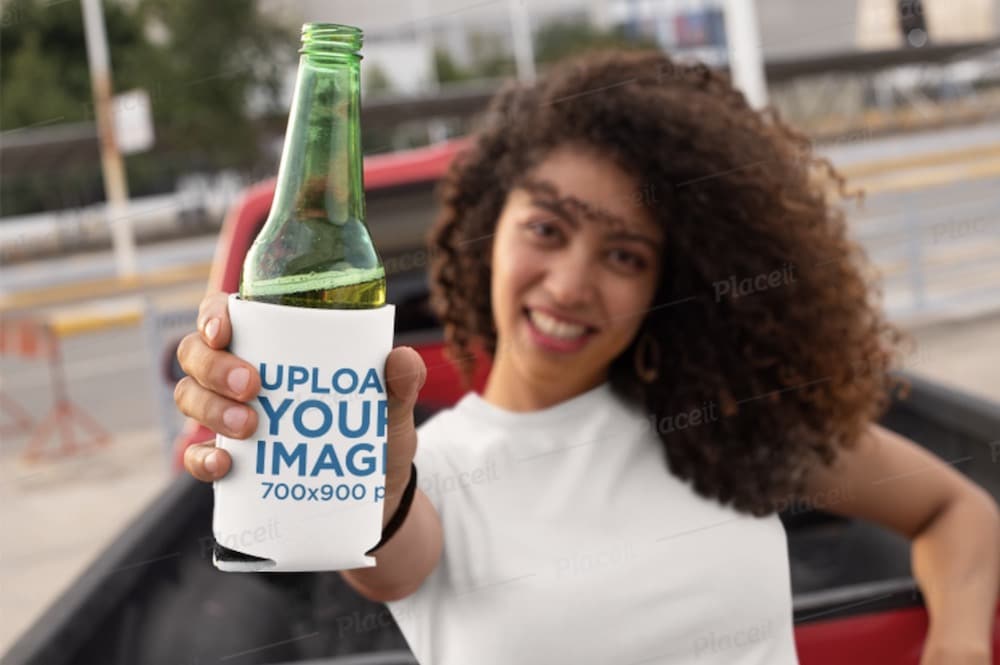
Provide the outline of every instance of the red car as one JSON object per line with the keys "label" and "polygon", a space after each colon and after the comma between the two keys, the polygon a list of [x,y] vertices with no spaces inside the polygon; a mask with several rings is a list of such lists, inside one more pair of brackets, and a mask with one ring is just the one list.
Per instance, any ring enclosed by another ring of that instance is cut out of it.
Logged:
{"label": "red car", "polygon": [[[390,664],[415,662],[386,607],[362,598],[342,582],[338,573],[220,574],[211,564],[211,487],[180,473],[171,487],[117,540],[12,649],[4,662],[44,665],[99,663],[158,664],[235,663]],[[874,525],[793,505],[780,515],[788,534],[797,646],[801,665],[917,665],[928,621],[922,597],[910,574],[909,541]],[[894,404],[881,422],[945,458],[963,460],[955,466],[999,498],[1000,486],[1000,406],[907,375],[912,387],[909,399]],[[369,206],[370,227],[388,268],[388,300],[397,306],[395,345],[413,345],[430,370],[417,407],[418,422],[462,396],[456,373],[442,357],[442,334],[428,308],[421,235],[412,235],[408,253],[397,245],[388,254],[379,238],[381,217]],[[364,169],[369,201],[426,195],[463,144],[457,141],[421,150],[369,158]],[[236,291],[243,257],[268,213],[274,181],[252,188],[225,219],[210,282],[214,289]],[[177,468],[185,445],[215,437],[210,430],[192,425],[177,444]],[[994,630],[994,663],[1000,664],[1000,612]],[[484,358],[476,383],[481,389],[489,369]]]}

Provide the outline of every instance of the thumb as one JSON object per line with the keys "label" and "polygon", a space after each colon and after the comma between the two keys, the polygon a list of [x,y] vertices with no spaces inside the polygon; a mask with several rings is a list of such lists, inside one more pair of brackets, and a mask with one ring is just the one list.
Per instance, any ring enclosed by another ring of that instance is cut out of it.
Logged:
{"label": "thumb", "polygon": [[421,356],[411,347],[403,347],[393,348],[387,357],[385,367],[385,373],[391,411],[394,402],[399,406],[408,406],[411,411],[416,402],[417,396],[425,381],[427,372],[425,364]]}
{"label": "thumb", "polygon": [[388,395],[388,427],[387,436],[389,456],[387,472],[392,476],[394,471],[401,473],[406,478],[409,474],[409,467],[416,450],[416,435],[413,414],[419,391],[426,379],[427,369],[421,356],[412,347],[397,347],[391,351],[386,360],[385,372]]}

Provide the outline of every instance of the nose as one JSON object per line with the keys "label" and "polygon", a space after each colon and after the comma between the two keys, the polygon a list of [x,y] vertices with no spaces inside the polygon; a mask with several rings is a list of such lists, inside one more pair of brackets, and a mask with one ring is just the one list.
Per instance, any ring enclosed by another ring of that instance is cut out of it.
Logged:
{"label": "nose", "polygon": [[576,249],[558,253],[549,263],[546,275],[545,286],[554,304],[567,308],[586,305],[593,299],[595,290],[595,270],[594,265],[587,252]]}

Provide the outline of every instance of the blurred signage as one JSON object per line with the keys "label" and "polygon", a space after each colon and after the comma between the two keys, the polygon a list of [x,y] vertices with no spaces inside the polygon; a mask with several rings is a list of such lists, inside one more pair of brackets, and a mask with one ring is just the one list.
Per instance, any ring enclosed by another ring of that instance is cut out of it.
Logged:
{"label": "blurred signage", "polygon": [[114,127],[116,143],[120,152],[124,154],[130,154],[142,152],[150,149],[154,144],[154,134],[150,98],[146,90],[136,89],[115,96],[113,102]]}
{"label": "blurred signage", "polygon": [[610,25],[625,26],[629,37],[642,37],[655,40],[661,48],[684,60],[699,60],[711,66],[721,66],[726,64],[728,56],[725,17],[722,0],[609,0],[607,18]]}
{"label": "blurred signage", "polygon": [[677,46],[684,48],[701,47],[725,47],[726,43],[724,18],[721,9],[713,8],[694,11],[687,11],[674,15],[674,32]]}

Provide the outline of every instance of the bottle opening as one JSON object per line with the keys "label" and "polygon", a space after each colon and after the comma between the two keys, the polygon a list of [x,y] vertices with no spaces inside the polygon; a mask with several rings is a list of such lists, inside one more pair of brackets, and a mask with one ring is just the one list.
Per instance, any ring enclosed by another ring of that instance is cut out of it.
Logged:
{"label": "bottle opening", "polygon": [[300,53],[313,55],[334,54],[345,54],[356,55],[362,45],[362,30],[358,27],[329,23],[314,23],[304,23],[302,30]]}

